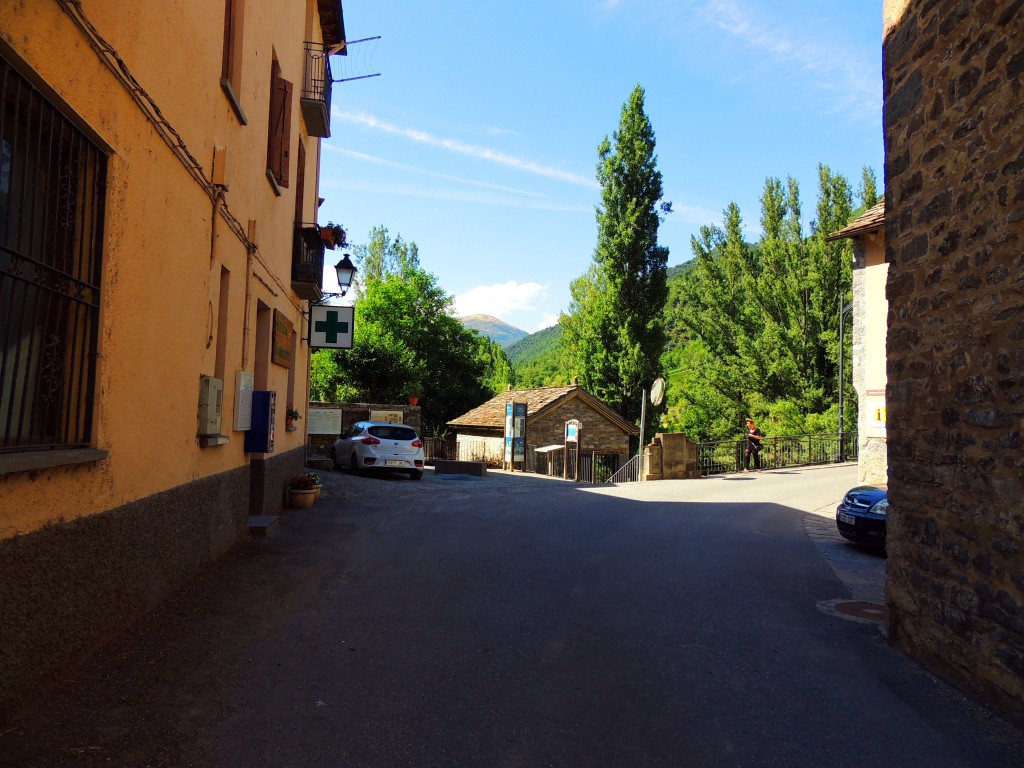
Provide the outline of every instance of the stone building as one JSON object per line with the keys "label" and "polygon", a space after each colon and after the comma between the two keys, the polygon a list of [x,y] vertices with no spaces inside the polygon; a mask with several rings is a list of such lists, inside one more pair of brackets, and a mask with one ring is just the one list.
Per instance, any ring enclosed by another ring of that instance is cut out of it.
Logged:
{"label": "stone building", "polygon": [[886,412],[886,341],[888,306],[885,294],[888,266],[885,255],[885,201],[877,204],[842,229],[828,236],[825,240],[852,239],[854,249],[854,260],[852,276],[852,346],[852,380],[858,399],[858,478],[861,483],[885,483],[887,479]]}
{"label": "stone building", "polygon": [[628,460],[630,453],[630,439],[639,437],[639,428],[627,421],[597,398],[576,385],[506,391],[448,423],[456,432],[460,459],[483,460],[498,466],[503,462],[506,404],[510,402],[527,404],[527,466],[533,468],[536,450],[565,445],[565,424],[573,418],[581,423],[579,449],[582,455],[603,457],[608,464],[618,467]]}
{"label": "stone building", "polygon": [[952,1],[886,0],[884,7],[884,119],[889,320],[887,350],[887,418],[889,476],[888,599],[890,640],[1024,724],[1024,343],[1024,8],[1018,0]]}
{"label": "stone building", "polygon": [[270,517],[283,508],[286,478],[305,466],[305,434],[286,430],[286,409],[307,402],[309,349],[303,330],[310,302],[322,298],[324,247],[317,221],[321,139],[330,135],[331,82],[328,53],[346,42],[341,0],[108,0],[3,2],[0,18],[0,442],[0,720],[25,697],[121,631],[210,561],[248,535],[250,519]]}

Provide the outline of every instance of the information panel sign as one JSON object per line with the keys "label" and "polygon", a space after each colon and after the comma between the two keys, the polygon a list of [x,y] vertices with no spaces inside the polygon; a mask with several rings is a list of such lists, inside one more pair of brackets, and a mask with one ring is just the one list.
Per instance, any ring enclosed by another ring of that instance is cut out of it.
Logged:
{"label": "information panel sign", "polygon": [[342,410],[339,408],[309,408],[307,416],[308,420],[307,427],[307,434],[313,434],[340,435],[342,426]]}

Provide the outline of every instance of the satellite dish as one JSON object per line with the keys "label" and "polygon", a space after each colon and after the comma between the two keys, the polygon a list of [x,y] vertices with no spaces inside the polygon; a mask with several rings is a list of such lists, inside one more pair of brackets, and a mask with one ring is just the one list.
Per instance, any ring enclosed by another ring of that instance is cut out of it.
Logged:
{"label": "satellite dish", "polygon": [[650,394],[650,398],[652,405],[657,406],[661,404],[664,396],[665,382],[663,378],[659,377],[652,383]]}

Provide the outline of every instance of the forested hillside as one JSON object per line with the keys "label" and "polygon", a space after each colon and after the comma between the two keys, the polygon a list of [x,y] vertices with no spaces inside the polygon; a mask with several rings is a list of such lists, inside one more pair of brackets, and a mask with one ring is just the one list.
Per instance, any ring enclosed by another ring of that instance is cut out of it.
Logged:
{"label": "forested hillside", "polygon": [[518,341],[505,350],[515,372],[515,384],[521,388],[560,385],[568,384],[572,377],[562,371],[560,342],[562,337],[561,326],[555,325],[532,334]]}

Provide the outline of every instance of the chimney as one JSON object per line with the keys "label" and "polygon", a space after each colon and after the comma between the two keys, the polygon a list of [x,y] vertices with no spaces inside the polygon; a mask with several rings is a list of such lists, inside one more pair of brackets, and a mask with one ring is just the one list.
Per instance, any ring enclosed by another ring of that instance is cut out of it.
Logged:
{"label": "chimney", "polygon": [[578,376],[574,376],[572,380],[572,386],[579,386],[579,381]]}

